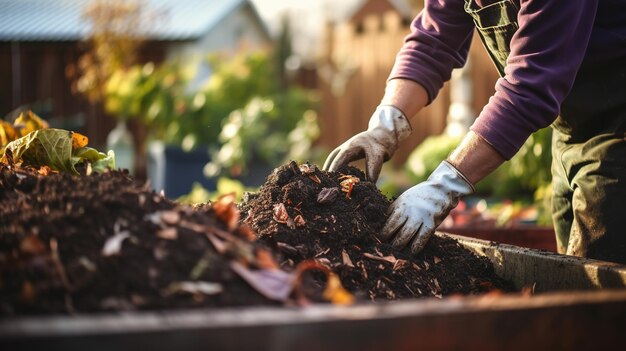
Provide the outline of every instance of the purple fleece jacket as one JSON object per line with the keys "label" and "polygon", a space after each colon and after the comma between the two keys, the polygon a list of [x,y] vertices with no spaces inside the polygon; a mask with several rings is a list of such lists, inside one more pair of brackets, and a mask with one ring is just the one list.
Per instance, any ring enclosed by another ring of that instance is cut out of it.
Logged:
{"label": "purple fleece jacket", "polygon": [[[549,126],[558,116],[561,104],[571,89],[580,65],[599,65],[622,56],[626,66],[626,0],[515,0],[519,5],[518,21],[519,27],[511,42],[511,52],[508,58],[504,76],[497,80],[494,93],[471,128],[497,150],[505,159],[510,159],[532,133],[541,128]],[[389,79],[403,78],[415,81],[425,88],[431,101],[436,97],[444,82],[450,79],[451,69],[462,67],[466,60],[474,28],[473,20],[464,10],[464,0],[426,0],[424,10],[412,21],[411,30],[398,54]]]}

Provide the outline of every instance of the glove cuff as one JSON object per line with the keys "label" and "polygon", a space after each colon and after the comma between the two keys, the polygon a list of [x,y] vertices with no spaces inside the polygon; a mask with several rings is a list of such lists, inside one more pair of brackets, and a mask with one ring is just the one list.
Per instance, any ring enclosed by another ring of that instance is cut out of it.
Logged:
{"label": "glove cuff", "polygon": [[379,129],[384,129],[394,134],[397,143],[401,142],[411,134],[412,129],[408,119],[401,110],[391,105],[379,105],[375,111],[369,121],[368,130]]}
{"label": "glove cuff", "polygon": [[455,167],[449,162],[444,160],[430,176],[428,180],[437,180],[441,184],[445,185],[448,189],[454,192],[458,197],[473,194],[475,191],[474,185]]}

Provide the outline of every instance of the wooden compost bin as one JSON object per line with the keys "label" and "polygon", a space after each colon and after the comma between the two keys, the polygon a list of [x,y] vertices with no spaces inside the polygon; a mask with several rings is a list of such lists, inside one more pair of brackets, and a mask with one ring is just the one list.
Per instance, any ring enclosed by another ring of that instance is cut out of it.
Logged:
{"label": "wooden compost bin", "polygon": [[511,280],[519,287],[532,287],[537,295],[519,294],[468,296],[407,300],[386,304],[367,303],[346,307],[318,305],[303,309],[267,307],[128,313],[116,314],[17,318],[0,320],[0,350],[309,350],[392,350],[441,349],[448,350],[469,349],[473,350],[584,349],[623,349],[626,344],[626,266],[605,262],[565,256],[546,251],[528,249],[453,235],[468,248],[491,259],[500,275]]}

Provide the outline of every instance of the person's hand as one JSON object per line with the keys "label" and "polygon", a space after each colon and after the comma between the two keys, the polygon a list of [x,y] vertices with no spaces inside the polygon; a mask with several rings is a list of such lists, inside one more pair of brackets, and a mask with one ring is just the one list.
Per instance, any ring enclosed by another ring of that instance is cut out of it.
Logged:
{"label": "person's hand", "polygon": [[411,251],[414,255],[421,251],[438,226],[458,203],[462,196],[474,193],[474,186],[452,165],[448,161],[443,161],[426,181],[418,184],[404,192],[389,208],[389,216],[381,233],[381,239],[386,240],[393,238],[392,244],[395,248],[402,249],[412,240]]}
{"label": "person's hand", "polygon": [[410,135],[411,131],[411,127],[407,118],[402,111],[391,105],[382,105],[377,107],[370,119],[367,130],[356,135],[345,142],[330,153],[323,166],[323,170],[330,171],[335,171],[341,167],[353,161],[365,158],[366,162],[366,175],[368,180],[375,182],[378,178],[383,163],[389,159],[399,147],[399,143]]}

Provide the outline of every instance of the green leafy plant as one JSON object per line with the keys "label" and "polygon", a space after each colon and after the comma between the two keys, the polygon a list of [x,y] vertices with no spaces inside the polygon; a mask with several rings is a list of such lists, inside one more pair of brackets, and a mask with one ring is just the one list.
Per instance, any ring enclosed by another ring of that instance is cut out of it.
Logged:
{"label": "green leafy plant", "polygon": [[[81,16],[89,23],[90,29],[87,38],[88,50],[81,56],[76,64],[69,65],[67,71],[68,76],[73,79],[72,90],[82,94],[92,103],[99,102],[104,98],[105,88],[110,77],[120,70],[130,67],[136,60],[138,51],[144,39],[143,35],[149,28],[153,20],[154,15],[149,12],[145,3],[138,0],[97,0],[86,3]],[[118,117],[127,117],[123,115]]]}
{"label": "green leafy plant", "polygon": [[280,93],[277,81],[273,78],[271,56],[266,53],[259,52],[250,54],[241,54],[227,60],[213,55],[199,65],[207,64],[212,72],[209,78],[194,91],[189,91],[189,87],[197,67],[188,67],[176,61],[170,61],[157,66],[151,63],[142,66],[136,65],[126,70],[120,70],[113,74],[107,84],[105,106],[108,113],[138,118],[148,129],[152,138],[161,140],[168,144],[180,145],[186,151],[200,145],[219,147],[226,142],[222,128],[230,123],[231,130],[236,118],[231,116],[232,112],[243,108],[253,100],[270,100],[276,109],[268,115],[272,120],[271,124],[282,132],[291,131],[304,114],[312,105],[311,95],[299,89],[289,89]]}
{"label": "green leafy plant", "polygon": [[255,98],[243,108],[232,112],[226,121],[218,139],[224,144],[214,154],[212,160],[205,169],[208,174],[214,176],[224,173],[237,176],[245,172],[248,164],[252,162],[260,162],[270,165],[275,166],[289,159],[301,160],[307,156],[312,157],[313,143],[319,135],[319,130],[316,113],[308,108],[311,100],[301,91],[297,90],[291,90],[285,95],[277,95],[272,98]]}
{"label": "green leafy plant", "polygon": [[[533,202],[537,207],[540,213],[540,223],[545,224],[550,223],[549,208],[550,199],[551,163],[551,150],[550,146],[552,132],[550,128],[544,128],[531,135],[513,158],[502,165],[494,172],[476,185],[477,195],[481,196],[499,198],[527,202]],[[430,174],[460,143],[461,138],[453,138],[446,135],[439,135],[427,138],[410,154],[405,168],[413,182],[417,183],[426,180]]]}
{"label": "green leafy plant", "polygon": [[[224,176],[237,177],[247,173],[249,163],[259,163],[273,167],[289,159],[314,161],[322,153],[313,145],[320,133],[314,108],[318,98],[312,92],[299,88],[286,86],[284,81],[276,77],[276,58],[269,53],[256,52],[237,55],[228,59],[217,56],[211,56],[197,66],[188,66],[176,61],[166,62],[158,66],[147,64],[116,72],[107,83],[105,106],[108,113],[129,116],[139,119],[147,128],[152,139],[159,140],[171,145],[179,145],[185,152],[198,147],[207,147],[213,159],[205,168],[205,175],[212,177]],[[207,64],[211,73],[206,81],[197,82],[197,68]]]}
{"label": "green leafy plant", "polygon": [[189,193],[178,198],[177,201],[179,202],[193,205],[205,203],[212,201],[216,201],[221,195],[234,194],[236,202],[240,202],[246,192],[254,192],[259,189],[255,187],[246,187],[242,182],[225,177],[220,177],[217,181],[217,186],[215,191],[210,191],[202,186],[199,182],[192,185],[192,189]]}
{"label": "green leafy plant", "polygon": [[48,166],[55,170],[75,174],[80,174],[74,167],[80,162],[87,162],[91,163],[92,170],[102,172],[115,167],[114,156],[112,152],[105,154],[86,146],[86,137],[80,135],[66,130],[48,128],[33,131],[24,136],[9,143],[4,150],[3,161],[20,162],[33,166]]}
{"label": "green leafy plant", "polygon": [[409,156],[406,163],[406,169],[414,182],[418,183],[426,180],[429,176],[443,160],[447,158],[450,154],[461,142],[461,137],[451,137],[445,134],[430,136],[423,141]]}

